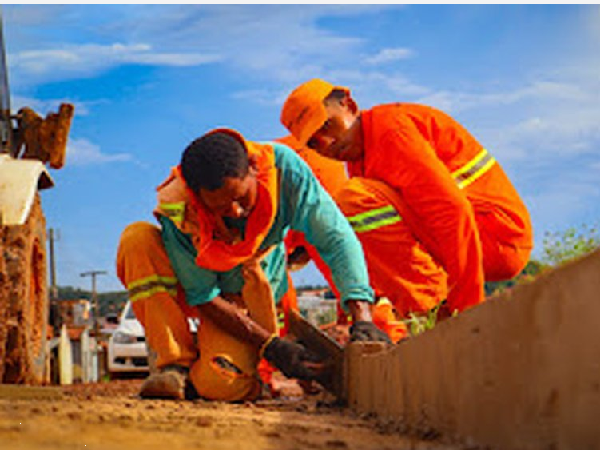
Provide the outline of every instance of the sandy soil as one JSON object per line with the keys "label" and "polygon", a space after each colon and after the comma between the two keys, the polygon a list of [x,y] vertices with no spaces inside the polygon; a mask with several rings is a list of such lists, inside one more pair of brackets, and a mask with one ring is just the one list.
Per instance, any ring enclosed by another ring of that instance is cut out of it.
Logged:
{"label": "sandy soil", "polygon": [[0,391],[0,448],[4,450],[30,450],[34,449],[55,450],[106,450],[159,449],[163,450],[194,449],[218,450],[223,449],[249,450],[262,449],[294,450],[313,449],[354,449],[358,450],[413,449],[457,450],[462,447],[448,445],[436,438],[426,439],[400,435],[396,427],[384,426],[373,419],[359,417],[347,410],[334,406],[332,399],[323,394],[307,399],[289,397],[243,404],[227,404],[197,400],[187,401],[142,400],[136,397],[140,380],[124,380],[96,385],[77,385],[61,388],[39,388],[25,392],[13,389],[8,393]]}

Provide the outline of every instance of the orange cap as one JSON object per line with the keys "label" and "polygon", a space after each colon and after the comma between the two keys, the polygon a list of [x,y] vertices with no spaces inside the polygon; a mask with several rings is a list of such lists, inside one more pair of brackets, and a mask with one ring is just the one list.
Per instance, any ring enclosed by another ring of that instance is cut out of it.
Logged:
{"label": "orange cap", "polygon": [[343,90],[349,93],[349,89],[344,87],[335,86],[321,79],[314,78],[297,87],[288,97],[283,106],[281,116],[281,122],[292,134],[297,139],[301,145],[306,145],[308,141],[323,125],[328,117],[325,107],[323,102],[332,91],[338,89]]}

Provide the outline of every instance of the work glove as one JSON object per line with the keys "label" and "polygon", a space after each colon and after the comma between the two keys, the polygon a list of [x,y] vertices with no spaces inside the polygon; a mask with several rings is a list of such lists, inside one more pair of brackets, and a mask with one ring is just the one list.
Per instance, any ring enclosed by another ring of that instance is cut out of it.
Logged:
{"label": "work glove", "polygon": [[301,380],[319,380],[324,365],[321,362],[319,357],[301,345],[274,336],[266,342],[261,353],[264,358],[282,372],[287,378],[295,378]]}
{"label": "work glove", "polygon": [[350,328],[350,342],[363,342],[370,341],[383,342],[391,344],[392,342],[386,333],[378,328],[373,322],[365,321],[356,321]]}

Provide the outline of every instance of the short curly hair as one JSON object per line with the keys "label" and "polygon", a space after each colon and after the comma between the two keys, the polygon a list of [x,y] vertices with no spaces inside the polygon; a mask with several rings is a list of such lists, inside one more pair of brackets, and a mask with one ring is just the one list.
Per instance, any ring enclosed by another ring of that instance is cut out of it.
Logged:
{"label": "short curly hair", "polygon": [[226,177],[243,178],[249,173],[249,159],[244,145],[236,138],[224,132],[216,132],[200,137],[189,144],[182,154],[181,163],[181,172],[186,183],[191,190],[198,193],[201,188],[212,191],[221,188]]}

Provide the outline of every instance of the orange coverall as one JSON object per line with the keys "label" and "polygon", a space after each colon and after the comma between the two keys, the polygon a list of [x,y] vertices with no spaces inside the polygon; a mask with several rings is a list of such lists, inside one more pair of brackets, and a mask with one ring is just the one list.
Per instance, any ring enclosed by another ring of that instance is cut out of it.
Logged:
{"label": "orange coverall", "polygon": [[503,170],[488,151],[456,121],[441,111],[422,105],[398,103],[378,106],[361,113],[364,154],[360,160],[349,162],[348,167],[352,180],[336,194],[336,202],[350,221],[365,250],[371,282],[375,289],[383,291],[401,314],[426,311],[445,298],[449,309],[461,311],[484,300],[484,282],[508,279],[517,275],[527,263],[532,247],[532,229],[527,209]]}

